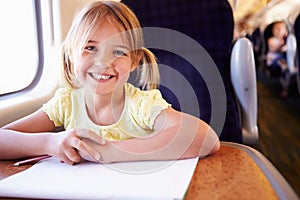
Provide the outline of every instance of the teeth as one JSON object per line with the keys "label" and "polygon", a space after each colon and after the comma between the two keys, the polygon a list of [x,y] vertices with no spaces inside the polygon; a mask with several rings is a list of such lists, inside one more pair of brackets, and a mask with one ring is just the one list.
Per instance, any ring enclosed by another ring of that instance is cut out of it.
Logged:
{"label": "teeth", "polygon": [[93,78],[100,80],[107,80],[112,77],[108,75],[98,74],[92,73],[90,74],[94,77]]}

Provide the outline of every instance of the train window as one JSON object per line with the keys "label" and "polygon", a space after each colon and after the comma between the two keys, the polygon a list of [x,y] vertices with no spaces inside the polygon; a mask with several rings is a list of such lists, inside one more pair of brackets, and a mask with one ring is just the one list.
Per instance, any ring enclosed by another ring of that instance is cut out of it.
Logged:
{"label": "train window", "polygon": [[16,0],[12,1],[0,1],[0,22],[1,26],[0,39],[0,63],[0,95],[11,93],[23,90],[31,85],[36,77],[38,72],[38,47],[36,29],[35,1],[31,0]]}

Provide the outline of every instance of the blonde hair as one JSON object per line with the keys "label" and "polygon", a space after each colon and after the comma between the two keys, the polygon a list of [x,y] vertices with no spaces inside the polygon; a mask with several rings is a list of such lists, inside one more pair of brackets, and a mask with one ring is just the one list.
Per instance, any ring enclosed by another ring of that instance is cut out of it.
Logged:
{"label": "blonde hair", "polygon": [[154,89],[158,87],[159,81],[159,72],[155,56],[151,51],[143,47],[144,45],[142,29],[136,15],[123,3],[112,1],[98,1],[86,4],[76,16],[67,35],[62,47],[62,69],[63,79],[66,84],[74,88],[78,87],[74,72],[73,65],[70,59],[70,53],[75,49],[79,49],[82,54],[82,52],[90,34],[98,25],[102,20],[107,20],[119,26],[125,33],[126,37],[126,41],[132,51],[131,56],[132,62],[137,68],[137,78],[139,78],[140,86],[144,89]]}

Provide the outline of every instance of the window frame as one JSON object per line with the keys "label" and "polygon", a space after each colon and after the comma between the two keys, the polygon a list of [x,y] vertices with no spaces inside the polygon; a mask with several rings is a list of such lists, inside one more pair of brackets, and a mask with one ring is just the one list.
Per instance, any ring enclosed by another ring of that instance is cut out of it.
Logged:
{"label": "window frame", "polygon": [[42,21],[41,4],[40,0],[32,0],[33,10],[33,15],[36,42],[36,47],[37,59],[36,66],[37,64],[35,76],[33,78],[30,84],[18,90],[0,94],[0,100],[10,98],[27,92],[35,88],[40,80],[43,73],[44,67],[44,46]]}

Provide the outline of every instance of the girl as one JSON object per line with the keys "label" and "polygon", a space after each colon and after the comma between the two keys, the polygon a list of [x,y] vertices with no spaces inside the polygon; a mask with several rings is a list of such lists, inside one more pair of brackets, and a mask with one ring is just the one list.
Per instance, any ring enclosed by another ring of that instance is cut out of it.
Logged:
{"label": "girl", "polygon": [[276,22],[275,21],[272,27],[272,37],[269,38],[267,42],[268,44],[269,52],[268,50],[267,61],[267,66],[274,65],[273,67],[280,67],[280,64],[277,62],[281,59],[285,59],[284,54],[285,53],[287,49],[286,43],[287,31],[288,33],[287,28],[284,22],[280,21]]}
{"label": "girl", "polygon": [[[272,37],[270,37],[267,41],[268,48],[267,59],[267,67],[268,65],[270,67],[270,71],[272,76],[279,77],[285,79],[285,75],[288,71],[288,69],[286,59],[286,53],[287,49],[286,40],[288,34],[288,30],[286,25],[284,21],[278,21],[273,23],[272,30]],[[288,88],[284,87],[280,95],[282,97],[287,97],[288,93]]]}
{"label": "girl", "polygon": [[[158,160],[181,159],[206,155],[216,152],[219,148],[219,140],[217,135],[206,123],[195,117],[174,110],[162,97],[160,93],[156,88],[159,80],[158,67],[153,54],[143,46],[143,38],[139,22],[133,12],[126,6],[120,2],[107,1],[89,3],[78,14],[74,20],[63,45],[63,73],[66,85],[58,90],[50,101],[44,104],[42,108],[29,116],[7,125],[0,130],[0,159],[9,159],[46,154],[59,158],[64,162],[71,164],[77,163],[83,158],[95,162],[106,163],[141,160]],[[136,69],[140,73],[139,77],[141,85],[145,90],[140,90],[127,82],[130,73]],[[63,126],[65,130],[57,133],[52,132],[57,126]]]}

